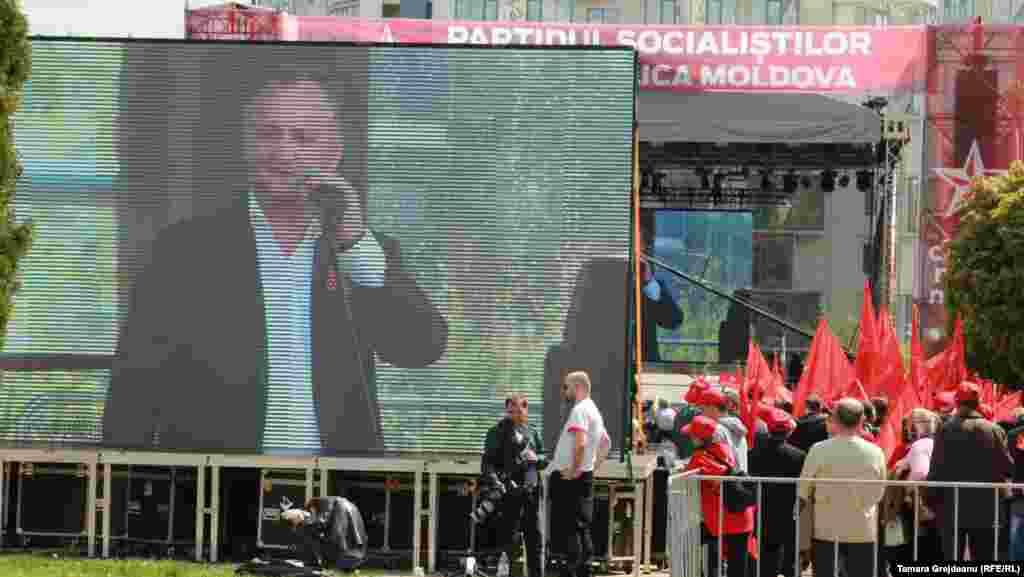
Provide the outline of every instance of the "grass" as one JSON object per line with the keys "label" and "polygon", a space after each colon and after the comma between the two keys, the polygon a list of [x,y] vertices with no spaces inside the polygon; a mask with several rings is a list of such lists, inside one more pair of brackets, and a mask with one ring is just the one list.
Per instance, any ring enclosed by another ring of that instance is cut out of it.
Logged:
{"label": "grass", "polygon": [[[131,559],[125,560],[107,560],[59,557],[55,555],[31,554],[0,555],[0,576],[7,577],[235,577],[235,565],[223,564],[205,564],[183,561],[162,561]],[[379,577],[384,572],[372,569],[350,574],[354,576]]]}

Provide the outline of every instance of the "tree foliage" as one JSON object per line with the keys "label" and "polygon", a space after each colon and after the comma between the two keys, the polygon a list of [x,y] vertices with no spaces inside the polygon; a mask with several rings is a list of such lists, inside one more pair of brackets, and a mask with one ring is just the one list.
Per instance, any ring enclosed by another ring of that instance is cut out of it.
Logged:
{"label": "tree foliage", "polygon": [[962,317],[968,367],[981,375],[1002,383],[1024,385],[1024,339],[1019,335],[1024,323],[1024,163],[1015,162],[1006,175],[976,180],[964,198],[958,214],[961,222],[949,248],[949,260],[945,278],[946,301],[952,321],[958,313]]}
{"label": "tree foliage", "polygon": [[28,25],[18,0],[0,0],[0,348],[11,316],[14,294],[18,287],[17,274],[19,261],[27,252],[31,243],[33,230],[31,224],[16,224],[11,204],[14,197],[16,182],[22,171],[15,149],[13,116],[21,101],[22,87],[28,78],[31,64],[31,48],[28,36]]}

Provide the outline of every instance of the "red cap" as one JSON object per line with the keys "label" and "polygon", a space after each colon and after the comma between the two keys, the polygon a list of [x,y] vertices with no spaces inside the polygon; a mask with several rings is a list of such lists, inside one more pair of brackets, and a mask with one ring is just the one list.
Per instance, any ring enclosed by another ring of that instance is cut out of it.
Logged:
{"label": "red cap", "polygon": [[690,423],[681,428],[682,433],[693,437],[697,439],[704,440],[710,439],[714,433],[717,427],[717,422],[713,419],[702,415],[698,415],[692,419]]}
{"label": "red cap", "polygon": [[760,419],[766,423],[766,424],[770,422],[771,416],[774,411],[782,409],[777,409],[769,405],[762,402],[758,406],[756,412],[756,417]]}
{"label": "red cap", "polygon": [[710,386],[706,381],[701,378],[698,378],[691,384],[684,397],[684,400],[691,405],[699,405],[701,397],[704,391],[708,390]]}
{"label": "red cap", "polygon": [[796,423],[788,413],[780,409],[772,409],[764,419],[770,433],[791,433],[796,427]]}
{"label": "red cap", "polygon": [[701,393],[700,397],[697,404],[701,406],[709,406],[720,407],[726,405],[726,399],[724,394],[720,390],[713,388],[709,388]]}
{"label": "red cap", "polygon": [[977,402],[980,398],[980,387],[975,383],[968,381],[963,381],[957,389],[955,396],[955,401],[958,403],[970,402],[972,401]]}
{"label": "red cap", "polygon": [[994,421],[995,416],[995,412],[992,407],[988,404],[980,404],[979,407],[979,411],[986,419],[990,421]]}
{"label": "red cap", "polygon": [[952,410],[956,408],[957,398],[953,392],[945,391],[935,395],[935,403],[938,410]]}

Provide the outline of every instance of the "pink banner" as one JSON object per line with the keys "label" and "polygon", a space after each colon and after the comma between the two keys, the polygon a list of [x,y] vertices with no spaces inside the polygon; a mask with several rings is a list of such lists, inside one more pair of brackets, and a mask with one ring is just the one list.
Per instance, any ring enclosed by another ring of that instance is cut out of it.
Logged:
{"label": "pink banner", "polygon": [[285,39],[289,34],[284,27],[288,24],[293,24],[287,15],[267,9],[233,3],[225,5],[203,8],[186,11],[186,38],[193,39],[248,40],[276,40]]}
{"label": "pink banner", "polygon": [[808,27],[768,27],[648,26],[572,24],[522,22],[473,22],[396,19],[379,20],[321,17],[290,17],[287,34],[289,40],[390,43],[496,45],[574,45],[625,46],[635,48],[639,54],[641,87],[645,89],[685,91],[745,91],[858,93],[918,89],[924,87],[926,28]]}

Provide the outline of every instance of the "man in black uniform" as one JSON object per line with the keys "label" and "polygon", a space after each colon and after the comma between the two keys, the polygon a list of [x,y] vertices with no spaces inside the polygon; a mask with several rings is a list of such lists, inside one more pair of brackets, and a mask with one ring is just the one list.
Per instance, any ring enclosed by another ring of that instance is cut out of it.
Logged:
{"label": "man in black uniform", "polygon": [[518,534],[521,529],[525,540],[528,577],[543,577],[543,568],[541,564],[541,525],[542,519],[540,515],[541,487],[539,471],[546,465],[541,437],[538,431],[528,423],[528,402],[524,394],[512,394],[505,400],[506,417],[488,431],[481,470],[486,485],[488,479],[498,478],[509,488],[501,503],[498,542],[510,559],[514,561]]}

